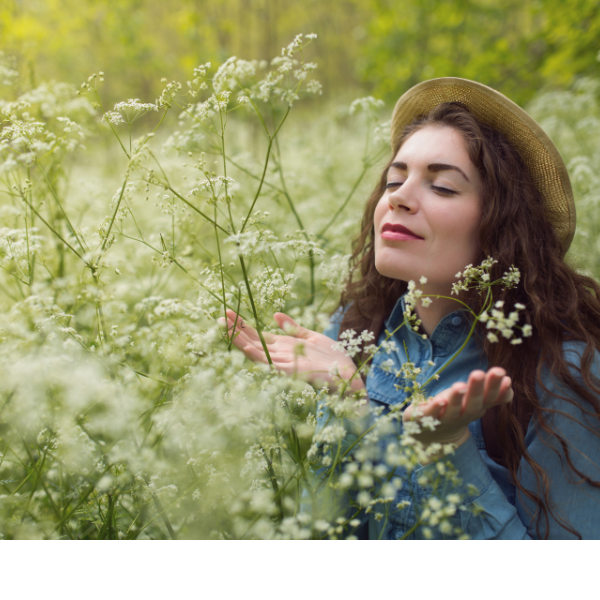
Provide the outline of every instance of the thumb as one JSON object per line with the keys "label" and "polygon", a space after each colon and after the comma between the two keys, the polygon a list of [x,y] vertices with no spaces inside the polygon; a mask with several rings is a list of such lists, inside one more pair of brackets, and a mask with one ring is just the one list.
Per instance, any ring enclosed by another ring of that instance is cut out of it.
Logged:
{"label": "thumb", "polygon": [[307,329],[299,325],[289,316],[283,313],[275,313],[273,317],[279,327],[285,331],[288,335],[299,338],[306,339],[312,333]]}

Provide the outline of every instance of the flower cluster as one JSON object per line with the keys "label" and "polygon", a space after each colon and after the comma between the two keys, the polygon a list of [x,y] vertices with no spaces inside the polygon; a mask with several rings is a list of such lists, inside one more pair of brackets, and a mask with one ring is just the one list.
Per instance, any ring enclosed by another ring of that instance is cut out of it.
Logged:
{"label": "flower cluster", "polygon": [[464,272],[458,272],[455,276],[459,281],[453,284],[451,294],[459,295],[460,291],[467,291],[470,289],[475,289],[482,291],[487,289],[494,285],[500,284],[503,289],[510,289],[516,287],[520,281],[520,272],[516,267],[512,266],[503,275],[498,281],[492,281],[490,272],[494,264],[498,264],[498,261],[489,256],[478,266],[474,268],[472,264],[466,265]]}
{"label": "flower cluster", "polygon": [[341,333],[339,340],[332,345],[332,348],[342,351],[350,357],[353,358],[358,355],[365,344],[374,340],[374,334],[368,330],[363,331],[359,334],[352,329],[349,329]]}
{"label": "flower cluster", "polygon": [[[418,428],[434,428],[435,421],[424,419],[399,432],[400,411],[375,408],[366,415],[364,393],[308,386],[301,378],[285,377],[265,363],[248,361],[215,323],[230,308],[267,338],[274,333],[272,313],[282,309],[307,328],[322,332],[349,273],[346,247],[361,199],[349,193],[345,211],[336,216],[331,203],[323,201],[332,183],[346,195],[348,164],[375,165],[379,150],[370,151],[374,120],[360,119],[351,137],[331,118],[332,135],[343,139],[338,153],[320,146],[305,121],[284,123],[288,108],[304,90],[318,92],[321,86],[312,78],[316,65],[306,60],[304,48],[316,36],[299,36],[270,63],[231,59],[221,67],[201,64],[186,84],[165,81],[159,100],[152,104],[133,99],[118,103],[100,121],[102,74],[90,77],[78,96],[64,84],[41,84],[32,90],[22,78],[13,88],[15,100],[0,102],[3,121],[0,136],[0,291],[0,364],[5,375],[0,382],[0,537],[87,538],[352,538],[367,514],[385,529],[395,511],[411,509],[403,492],[420,494],[418,486],[431,485],[444,506],[432,505],[419,524],[438,536],[457,501],[447,498],[454,484],[449,472],[435,471],[431,480],[418,474],[419,462],[428,453],[417,444]],[[336,347],[355,358],[363,348],[369,357],[377,348],[371,332],[346,332]],[[423,374],[409,360],[401,369],[388,366],[418,401]],[[111,160],[103,161],[98,149],[74,164],[74,151],[85,153],[84,141],[109,135]],[[139,117],[161,110],[160,133]],[[379,102],[367,98],[354,104],[354,110],[377,111]],[[258,129],[240,116],[238,110],[257,113]],[[378,345],[384,353],[398,351],[390,336]],[[326,235],[313,235],[315,222],[329,223]],[[340,493],[350,498],[351,515],[338,502]],[[164,130],[173,143],[159,145]],[[1,70],[0,77],[16,80],[18,76]],[[396,468],[406,469],[407,478],[394,475]],[[373,416],[373,427],[360,427]]]}
{"label": "flower cluster", "polygon": [[[416,283],[412,280],[408,282],[407,292],[404,297],[404,305],[405,303],[404,315],[406,322],[411,326],[414,331],[418,331],[421,324],[421,321],[415,311],[418,300],[421,299],[421,302],[424,307],[428,307],[431,303],[431,299],[427,297],[423,297],[423,290],[417,288]],[[424,276],[420,278],[420,284],[425,285],[428,279]],[[422,334],[424,339],[426,339],[426,334]]]}
{"label": "flower cluster", "polygon": [[349,114],[352,115],[359,111],[367,113],[372,113],[378,111],[386,105],[382,100],[374,98],[373,96],[368,96],[361,98],[355,99],[350,105],[349,110]]}
{"label": "flower cluster", "polygon": [[345,287],[350,273],[349,264],[350,255],[345,255],[335,254],[329,260],[321,262],[318,271],[322,281],[329,290],[336,293],[340,293]]}
{"label": "flower cluster", "polygon": [[453,284],[452,288],[451,295],[459,295],[460,291],[467,291],[473,287],[481,290],[487,288],[491,284],[490,277],[490,271],[493,265],[499,262],[491,257],[487,257],[477,268],[470,264],[466,266],[463,272],[458,272],[455,276],[459,281]]}
{"label": "flower cluster", "polygon": [[321,93],[321,84],[315,80],[307,81],[308,74],[316,69],[317,65],[311,62],[298,61],[294,56],[302,51],[306,45],[316,38],[316,34],[309,34],[305,36],[299,33],[287,47],[282,49],[281,56],[275,57],[269,65],[274,68],[261,79],[256,81],[257,71],[265,69],[268,64],[264,61],[247,61],[232,56],[220,66],[213,78],[212,86],[216,94],[239,89],[238,104],[246,104],[251,99],[257,99],[267,103],[272,96],[291,106],[299,99],[298,92],[299,85],[306,81],[306,90],[310,93]]}
{"label": "flower cluster", "polygon": [[[519,318],[519,311],[527,308],[523,305],[517,302],[514,306],[515,310],[509,313],[506,317],[503,311],[504,301],[498,301],[494,304],[494,308],[490,312],[484,311],[479,317],[479,321],[486,324],[487,329],[496,329],[504,338],[509,339],[513,337],[515,327],[521,330],[523,338],[532,336],[532,325],[526,324],[521,327],[517,326]],[[491,331],[487,334],[487,338],[490,342],[494,343],[499,341],[497,334]],[[511,340],[511,344],[516,345],[522,343],[522,338],[515,338]]]}
{"label": "flower cluster", "polygon": [[108,111],[103,115],[103,119],[114,125],[118,125],[122,123],[126,123],[130,125],[145,114],[151,111],[157,112],[159,107],[155,104],[149,103],[142,103],[137,99],[130,99],[116,104],[115,105],[113,111]]}
{"label": "flower cluster", "polygon": [[235,183],[235,180],[230,177],[217,176],[201,181],[198,186],[189,191],[186,195],[187,197],[198,196],[208,193],[210,199],[218,199],[224,197],[225,191],[229,192]]}

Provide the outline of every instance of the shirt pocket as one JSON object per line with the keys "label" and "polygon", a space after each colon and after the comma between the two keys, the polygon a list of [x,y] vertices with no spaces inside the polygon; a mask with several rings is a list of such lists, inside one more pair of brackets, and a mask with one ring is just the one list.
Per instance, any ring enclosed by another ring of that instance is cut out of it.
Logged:
{"label": "shirt pocket", "polygon": [[[412,529],[417,522],[417,519],[413,504],[412,498],[407,494],[398,495],[391,505],[390,509],[388,530],[387,535],[387,539],[398,540],[403,539],[403,536]],[[414,531],[404,539],[415,539],[416,532]],[[402,508],[396,508],[399,505],[405,504]]]}
{"label": "shirt pocket", "polygon": [[[396,373],[400,368],[397,359],[390,354],[379,352],[374,357],[373,362],[367,380],[367,390],[369,397],[378,400],[387,404],[396,404],[403,401],[405,397],[405,393],[403,389],[405,382],[404,377],[396,377]],[[386,369],[386,363],[390,366]],[[399,385],[399,389],[395,388]]]}

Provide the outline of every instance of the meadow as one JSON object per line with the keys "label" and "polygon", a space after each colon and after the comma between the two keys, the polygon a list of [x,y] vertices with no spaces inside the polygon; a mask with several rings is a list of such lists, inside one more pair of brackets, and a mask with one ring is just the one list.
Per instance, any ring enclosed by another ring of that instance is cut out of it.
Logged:
{"label": "meadow", "polygon": [[[348,255],[358,231],[364,203],[389,155],[389,106],[370,96],[347,102],[319,102],[318,67],[303,57],[313,36],[298,36],[272,61],[231,60],[196,67],[185,82],[163,80],[159,99],[125,99],[113,106],[104,105],[102,72],[93,75],[79,87],[50,81],[33,86],[4,58],[0,66],[0,365],[0,537],[5,538],[121,539],[208,538],[313,539],[354,537],[361,514],[373,512],[385,524],[396,504],[392,474],[399,466],[411,473],[420,460],[405,431],[383,459],[376,454],[378,436],[390,431],[390,420],[346,445],[346,422],[360,402],[246,360],[217,321],[230,307],[264,334],[278,332],[272,313],[283,310],[303,326],[323,332],[348,276]],[[567,260],[600,280],[599,243],[600,79],[585,77],[562,90],[537,95],[526,108],[557,144],[571,175],[578,211],[578,230]],[[449,520],[460,507],[453,473],[442,468],[428,484],[438,491],[434,505],[419,507],[417,527],[427,536],[461,537]],[[324,428],[317,428],[317,415],[327,406],[332,416]]]}

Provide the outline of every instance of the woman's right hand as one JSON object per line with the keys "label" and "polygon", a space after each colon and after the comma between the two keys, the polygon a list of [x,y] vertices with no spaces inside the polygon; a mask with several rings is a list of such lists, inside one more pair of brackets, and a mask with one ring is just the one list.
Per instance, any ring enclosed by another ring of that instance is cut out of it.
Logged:
{"label": "woman's right hand", "polygon": [[476,370],[471,372],[467,382],[456,382],[449,388],[441,392],[419,407],[408,406],[403,415],[403,422],[414,420],[418,422],[425,416],[432,417],[439,421],[439,425],[432,431],[425,429],[415,437],[426,445],[436,442],[443,444],[454,444],[458,447],[467,440],[469,436],[468,425],[482,417],[486,411],[493,407],[512,402],[514,395],[511,379],[502,367],[492,367],[488,371]]}
{"label": "woman's right hand", "polygon": [[[333,342],[331,338],[300,326],[290,317],[283,313],[274,313],[274,319],[280,328],[285,331],[287,335],[278,335],[263,333],[264,338],[273,366],[287,375],[300,377],[312,384],[319,385],[326,383],[332,388],[337,388],[344,381],[352,380],[348,387],[350,391],[358,391],[365,388],[359,374],[355,375],[356,367],[351,358],[341,351],[332,348]],[[232,310],[227,310],[227,326],[229,335],[234,334],[233,343],[249,359],[255,362],[269,363],[257,331]],[[225,318],[221,317],[218,321],[221,325],[225,325]],[[339,375],[331,374],[335,370]]]}

